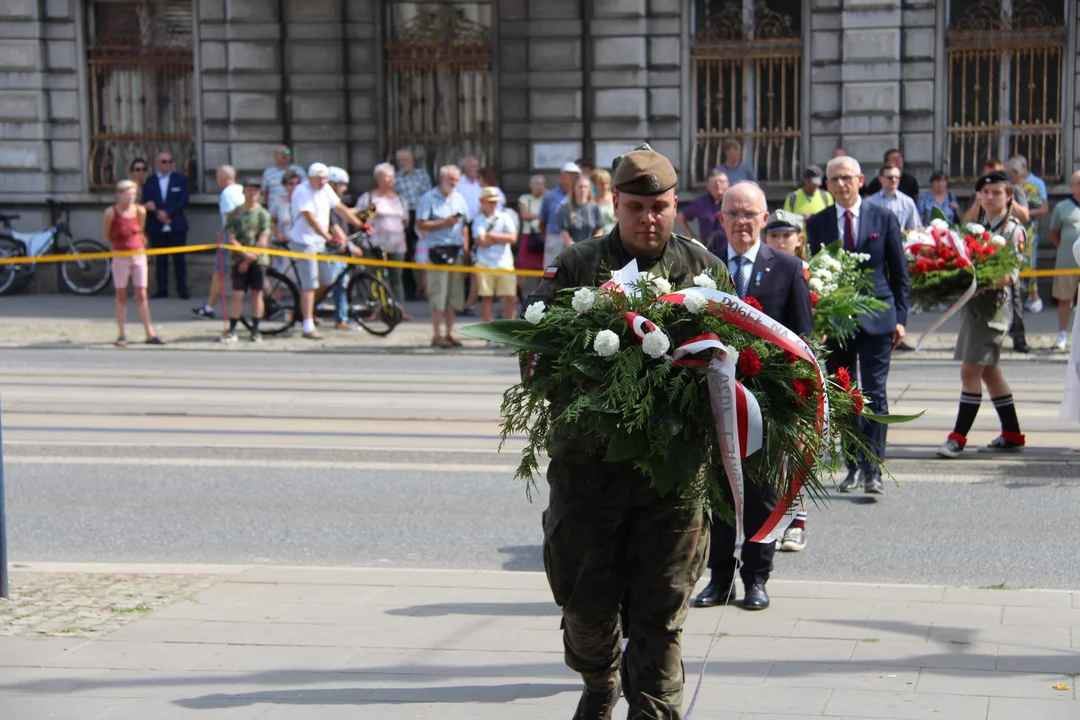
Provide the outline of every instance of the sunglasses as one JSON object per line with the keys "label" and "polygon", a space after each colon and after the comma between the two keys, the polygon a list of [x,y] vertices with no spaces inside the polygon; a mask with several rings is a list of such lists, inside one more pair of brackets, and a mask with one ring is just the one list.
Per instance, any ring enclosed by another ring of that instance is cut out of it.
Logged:
{"label": "sunglasses", "polygon": [[146,166],[136,166],[132,168],[132,172],[146,172],[147,170]]}
{"label": "sunglasses", "polygon": [[280,155],[286,156],[291,155],[291,150],[286,149],[284,150],[277,150],[275,154]]}

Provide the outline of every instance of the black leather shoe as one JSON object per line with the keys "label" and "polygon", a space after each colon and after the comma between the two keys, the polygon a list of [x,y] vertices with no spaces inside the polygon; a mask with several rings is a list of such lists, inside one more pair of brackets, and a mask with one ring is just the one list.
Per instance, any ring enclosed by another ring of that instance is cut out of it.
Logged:
{"label": "black leather shoe", "polygon": [[875,469],[867,472],[865,477],[864,490],[864,494],[884,495],[884,488],[880,473],[881,472]]}
{"label": "black leather shoe", "polygon": [[697,597],[693,602],[694,607],[713,607],[722,605],[733,604],[735,599],[735,595],[733,583],[723,583],[714,581],[709,583]]}
{"label": "black leather shoe", "polygon": [[1013,343],[1013,350],[1018,353],[1027,354],[1032,350],[1024,338],[1016,338]]}
{"label": "black leather shoe", "polygon": [[757,583],[746,587],[744,599],[742,604],[744,609],[749,610],[762,610],[767,609],[770,605],[770,600],[763,584]]}
{"label": "black leather shoe", "polygon": [[619,695],[618,686],[608,692],[596,692],[586,688],[584,689],[578,705],[572,720],[611,720]]}
{"label": "black leather shoe", "polygon": [[848,473],[845,479],[839,483],[838,488],[839,492],[846,493],[854,492],[860,484],[860,471],[858,467],[849,469]]}

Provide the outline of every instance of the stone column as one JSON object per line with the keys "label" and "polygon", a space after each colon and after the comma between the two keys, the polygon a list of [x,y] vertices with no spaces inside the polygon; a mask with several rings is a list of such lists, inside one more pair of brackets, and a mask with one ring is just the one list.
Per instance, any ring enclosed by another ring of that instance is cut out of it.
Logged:
{"label": "stone column", "polygon": [[45,194],[76,193],[86,190],[85,155],[81,140],[80,119],[86,113],[79,100],[79,63],[85,62],[78,52],[74,0],[0,0],[0,89],[0,121],[4,129],[0,137],[0,190],[8,200],[24,199],[38,203]]}

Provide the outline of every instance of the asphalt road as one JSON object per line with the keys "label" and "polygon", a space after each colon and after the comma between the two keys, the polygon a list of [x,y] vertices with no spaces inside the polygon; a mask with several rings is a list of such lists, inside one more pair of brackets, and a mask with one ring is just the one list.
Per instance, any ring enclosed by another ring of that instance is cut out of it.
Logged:
{"label": "asphalt road", "polygon": [[[212,562],[541,570],[539,517],[545,501],[542,483],[530,504],[521,481],[512,479],[520,440],[510,439],[503,454],[497,454],[499,394],[517,377],[513,361],[489,354],[455,355],[261,354],[0,350],[0,397],[3,413],[11,561]],[[776,577],[825,580],[1080,588],[1080,567],[1073,558],[1080,543],[1080,455],[1061,455],[1062,448],[1079,444],[1077,433],[1054,420],[1064,366],[1021,363],[1007,368],[1030,440],[1044,449],[1028,458],[1003,462],[977,458],[951,463],[925,460],[951,421],[958,392],[955,363],[898,362],[889,384],[894,409],[929,409],[926,418],[893,434],[898,450],[891,465],[899,481],[880,503],[868,503],[860,496],[835,496],[811,511],[809,547],[805,553],[778,556]],[[978,425],[989,440],[995,424],[988,402]]]}

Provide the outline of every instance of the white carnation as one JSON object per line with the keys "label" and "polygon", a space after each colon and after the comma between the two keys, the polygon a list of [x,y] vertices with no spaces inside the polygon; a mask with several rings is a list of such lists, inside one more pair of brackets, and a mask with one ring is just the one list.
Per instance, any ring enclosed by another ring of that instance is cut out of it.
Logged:
{"label": "white carnation", "polygon": [[717,286],[714,280],[706,274],[702,273],[694,277],[693,280],[694,285],[698,287],[716,290]]}
{"label": "white carnation", "polygon": [[842,270],[842,263],[838,260],[831,256],[827,256],[824,261],[824,266],[832,270]]}
{"label": "white carnation", "polygon": [[646,272],[639,273],[639,287],[643,288],[650,284],[657,295],[664,295],[670,293],[672,289],[670,282],[663,278]]}
{"label": "white carnation", "polygon": [[853,256],[860,262],[865,262],[870,260],[871,256],[867,253],[857,253]]}
{"label": "white carnation", "polygon": [[614,332],[610,330],[601,330],[597,335],[592,346],[600,357],[610,357],[616,354],[620,348],[620,340],[618,335]]}
{"label": "white carnation", "polygon": [[823,293],[824,288],[824,284],[821,279],[816,277],[812,277],[808,282],[809,288],[812,291],[820,295]]}
{"label": "white carnation", "polygon": [[997,247],[1003,247],[1007,244],[1007,240],[1003,236],[999,235],[993,235],[990,241],[990,244]]}
{"label": "white carnation", "polygon": [[596,293],[592,290],[588,288],[582,287],[575,292],[571,303],[574,310],[579,313],[584,313],[590,310],[594,305],[596,298]]}
{"label": "white carnation", "polygon": [[699,314],[708,308],[708,300],[705,296],[698,292],[693,290],[689,290],[684,293],[684,305],[691,314]]}
{"label": "white carnation", "polygon": [[831,282],[834,278],[834,274],[830,271],[824,268],[819,268],[812,273],[812,278],[815,278],[822,282]]}
{"label": "white carnation", "polygon": [[979,224],[975,223],[968,223],[966,227],[968,231],[976,235],[980,235],[986,231],[985,227]]}
{"label": "white carnation", "polygon": [[670,340],[661,330],[655,330],[645,335],[642,344],[643,353],[655,359],[662,357],[670,347]]}
{"label": "white carnation", "polygon": [[906,260],[910,261],[914,261],[915,259],[915,255],[909,250],[905,250],[905,256]]}
{"label": "white carnation", "polygon": [[540,323],[544,316],[545,312],[545,306],[543,302],[537,301],[528,306],[524,314],[525,319],[532,324],[536,324]]}
{"label": "white carnation", "polygon": [[940,231],[947,231],[949,228],[949,224],[944,220],[940,218],[936,218],[930,222],[930,226]]}

